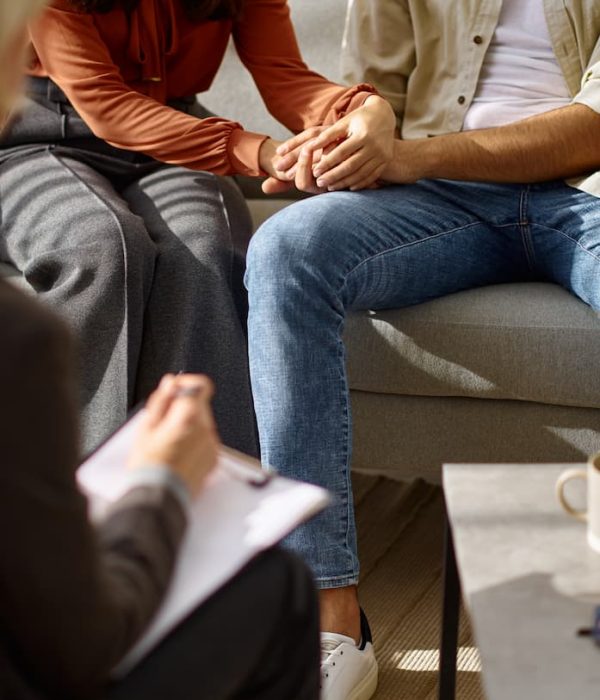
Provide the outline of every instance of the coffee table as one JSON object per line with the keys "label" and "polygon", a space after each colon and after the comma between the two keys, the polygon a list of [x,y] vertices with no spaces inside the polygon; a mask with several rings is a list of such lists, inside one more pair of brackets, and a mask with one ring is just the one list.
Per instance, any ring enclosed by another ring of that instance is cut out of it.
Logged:
{"label": "coffee table", "polygon": [[446,465],[442,471],[448,518],[445,564],[444,604],[440,677],[440,698],[447,700],[454,697],[459,596],[461,587],[471,618],[475,637],[481,654],[485,692],[488,700],[598,700],[600,696],[600,648],[589,638],[577,637],[577,630],[592,623],[594,605],[600,604],[600,557],[587,546],[584,525],[567,516],[558,505],[553,487],[560,473],[572,465],[498,465]]}

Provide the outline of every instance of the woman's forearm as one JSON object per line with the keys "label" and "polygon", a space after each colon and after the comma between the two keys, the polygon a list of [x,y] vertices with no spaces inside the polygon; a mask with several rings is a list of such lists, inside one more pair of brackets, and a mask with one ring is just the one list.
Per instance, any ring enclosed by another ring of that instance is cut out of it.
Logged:
{"label": "woman's forearm", "polygon": [[256,176],[261,174],[258,158],[260,146],[265,137],[242,129],[239,123],[216,117],[202,120],[179,111],[131,88],[125,81],[120,67],[116,65],[90,14],[74,11],[67,2],[62,1],[49,6],[30,30],[33,45],[46,74],[57,83],[94,135],[116,147],[143,153],[159,161],[223,175],[240,174]]}

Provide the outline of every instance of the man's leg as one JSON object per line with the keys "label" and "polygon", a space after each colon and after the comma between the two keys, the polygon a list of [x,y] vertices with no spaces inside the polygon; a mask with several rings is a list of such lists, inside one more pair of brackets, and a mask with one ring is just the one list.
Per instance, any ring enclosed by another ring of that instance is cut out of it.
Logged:
{"label": "man's leg", "polygon": [[68,322],[77,335],[80,352],[84,449],[89,451],[124,422],[131,405],[141,343],[144,308],[151,285],[155,258],[155,249],[140,218],[134,215],[109,182],[89,166],[46,149],[30,155],[6,160],[0,167],[0,259],[14,264],[39,296]]}
{"label": "man's leg", "polygon": [[326,486],[335,496],[334,506],[292,534],[288,544],[310,564],[321,589],[322,629],[357,638],[360,632],[355,588],[359,575],[350,473],[351,447],[351,420],[342,335],[346,310],[402,307],[470,287],[529,278],[529,268],[518,234],[518,188],[484,186],[442,182],[426,182],[411,186],[386,188],[378,191],[327,194],[295,204],[272,218],[255,234],[250,246],[246,279],[250,298],[249,337],[251,375],[263,461],[283,474]]}
{"label": "man's leg", "polygon": [[313,583],[305,566],[292,555],[275,548],[261,555],[229,584],[195,612],[183,623],[135,670],[107,694],[108,700],[190,700],[197,697],[215,700],[251,699],[260,700],[319,700],[319,664],[317,603]]}
{"label": "man's leg", "polygon": [[562,183],[534,185],[528,188],[523,229],[523,235],[529,242],[531,263],[543,277],[564,287],[595,309],[600,311],[600,199]]}
{"label": "man's leg", "polygon": [[124,190],[123,195],[135,213],[142,217],[158,253],[152,290],[146,309],[144,336],[137,385],[138,398],[145,398],[165,372],[200,372],[210,375],[217,386],[214,409],[221,436],[225,444],[254,456],[258,454],[257,440],[249,377],[245,328],[247,309],[247,298],[243,283],[246,250],[252,229],[248,209],[240,192],[232,181],[209,173],[188,171],[182,168],[165,167],[141,179]]}

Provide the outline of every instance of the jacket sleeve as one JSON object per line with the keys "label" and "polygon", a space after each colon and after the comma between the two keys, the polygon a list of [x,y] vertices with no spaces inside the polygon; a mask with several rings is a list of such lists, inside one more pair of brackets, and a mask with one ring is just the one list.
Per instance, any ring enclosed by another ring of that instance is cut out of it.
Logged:
{"label": "jacket sleeve", "polygon": [[2,283],[0,287],[0,325],[3,334],[0,346],[0,385],[3,389],[0,410],[0,625],[3,642],[23,674],[51,697],[87,699],[101,688],[113,667],[139,637],[157,609],[167,587],[185,525],[185,516],[178,499],[161,487],[139,487],[124,497],[98,531],[89,524],[86,501],[76,486],[75,471],[77,462],[76,403],[71,371],[73,361],[68,334],[57,320],[33,301]]}
{"label": "jacket sleeve", "polygon": [[416,51],[411,19],[406,0],[354,0],[350,7],[347,19],[342,54],[342,66],[344,79],[350,82],[367,81],[373,84],[391,104],[397,115],[400,128],[405,111],[408,80],[416,64]]}
{"label": "jacket sleeve", "polygon": [[583,104],[589,107],[600,114],[600,37],[599,37],[592,53],[589,64],[583,74],[580,91],[574,97],[573,102]]}
{"label": "jacket sleeve", "polygon": [[251,74],[268,109],[273,116],[293,132],[298,132],[310,126],[332,123],[362,105],[366,99],[377,91],[370,85],[361,84],[348,88],[333,83],[308,68],[302,59],[290,17],[290,12],[286,0],[247,0],[243,19],[234,26],[234,40],[237,51],[242,61]]}
{"label": "jacket sleeve", "polygon": [[201,120],[178,111],[132,89],[126,84],[118,67],[113,62],[108,49],[95,26],[93,15],[73,10],[66,0],[56,0],[30,28],[32,44],[48,76],[61,87],[79,114],[96,136],[119,148],[141,152],[163,162],[221,174],[259,175],[258,152],[266,136],[244,131],[239,123],[216,117]]}

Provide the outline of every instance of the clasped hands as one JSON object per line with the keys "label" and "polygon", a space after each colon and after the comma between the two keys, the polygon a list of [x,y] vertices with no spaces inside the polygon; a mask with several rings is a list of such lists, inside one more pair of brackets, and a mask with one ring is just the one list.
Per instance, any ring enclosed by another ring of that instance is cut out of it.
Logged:
{"label": "clasped hands", "polygon": [[388,102],[379,96],[373,95],[366,100],[364,105],[328,127],[320,126],[310,128],[283,143],[268,139],[264,142],[260,152],[260,165],[269,176],[261,186],[266,194],[274,194],[287,191],[295,187],[303,192],[316,193],[343,190],[358,190],[376,187],[385,174],[393,159],[396,124],[395,114]]}

